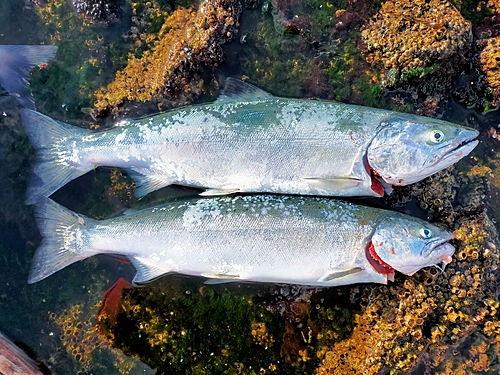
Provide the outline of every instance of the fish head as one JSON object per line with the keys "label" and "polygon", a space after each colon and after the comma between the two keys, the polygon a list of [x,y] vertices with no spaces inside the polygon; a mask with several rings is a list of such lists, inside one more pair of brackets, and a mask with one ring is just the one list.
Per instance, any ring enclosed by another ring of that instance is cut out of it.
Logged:
{"label": "fish head", "polygon": [[406,115],[387,120],[382,124],[367,150],[367,162],[373,174],[387,184],[401,186],[412,184],[450,166],[469,154],[479,142],[475,139],[480,133],[476,130],[439,120],[420,116]]}
{"label": "fish head", "polygon": [[386,217],[380,220],[367,247],[367,259],[377,272],[389,275],[389,280],[394,274],[394,269],[406,275],[412,275],[422,268],[429,266],[436,266],[442,269],[451,262],[455,249],[452,245],[447,242],[453,238],[453,234],[449,231],[417,218],[397,215],[390,217]]}

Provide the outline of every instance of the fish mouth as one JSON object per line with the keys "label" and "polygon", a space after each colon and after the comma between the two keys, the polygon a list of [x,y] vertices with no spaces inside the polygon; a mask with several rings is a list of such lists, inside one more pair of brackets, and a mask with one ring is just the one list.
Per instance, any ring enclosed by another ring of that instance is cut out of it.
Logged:
{"label": "fish mouth", "polygon": [[447,150],[444,155],[431,165],[435,168],[439,168],[443,169],[456,162],[469,154],[476,147],[479,142],[476,138],[479,136],[479,131],[472,129],[467,129],[462,131],[456,139],[452,143],[447,145],[443,145],[442,149],[447,149],[445,148],[451,147],[451,149]]}
{"label": "fish mouth", "polygon": [[448,162],[452,158],[450,165],[461,159],[469,154],[478,145],[479,141],[474,138],[473,138],[460,142],[457,146],[450,150],[439,159],[435,164],[436,165],[444,162]]}
{"label": "fish mouth", "polygon": [[[393,186],[408,185],[419,181],[449,167],[468,155],[472,152],[474,148],[478,145],[479,141],[475,139],[479,134],[479,132],[475,130],[467,131],[467,135],[461,136],[462,140],[458,140],[448,145],[443,146],[443,147],[439,149],[444,151],[441,157],[434,156],[435,160],[429,159],[418,173],[413,176],[409,176],[396,181],[391,181]],[[446,151],[445,151],[447,147],[454,147]]]}
{"label": "fish mouth", "polygon": [[382,260],[376,252],[371,240],[366,247],[365,254],[367,259],[370,264],[379,274],[386,275],[389,280],[393,281],[395,272],[394,268]]}

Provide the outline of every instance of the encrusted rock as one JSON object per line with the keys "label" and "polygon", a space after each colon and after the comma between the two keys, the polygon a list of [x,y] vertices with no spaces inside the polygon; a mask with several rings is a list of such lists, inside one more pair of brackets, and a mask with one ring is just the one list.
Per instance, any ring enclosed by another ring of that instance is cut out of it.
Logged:
{"label": "encrusted rock", "polygon": [[201,91],[200,86],[204,83],[198,78],[198,74],[203,66],[215,66],[223,62],[223,52],[220,45],[230,41],[236,36],[239,25],[238,20],[241,9],[240,1],[228,0],[204,0],[197,9],[193,8],[179,8],[166,19],[159,34],[159,38],[152,49],[148,51],[140,58],[130,57],[128,64],[122,71],[117,72],[115,80],[105,89],[101,90],[96,93],[95,115],[98,116],[117,109],[125,100],[146,102],[152,99],[161,103],[164,98],[170,99],[175,98],[182,94]]}
{"label": "encrusted rock", "polygon": [[419,68],[425,68],[446,60],[466,47],[472,40],[471,23],[465,20],[455,7],[449,1],[439,0],[416,0],[414,1],[388,1],[383,4],[381,9],[362,32],[362,37],[366,47],[366,60],[372,64],[381,63],[385,69],[394,69],[402,71]]}

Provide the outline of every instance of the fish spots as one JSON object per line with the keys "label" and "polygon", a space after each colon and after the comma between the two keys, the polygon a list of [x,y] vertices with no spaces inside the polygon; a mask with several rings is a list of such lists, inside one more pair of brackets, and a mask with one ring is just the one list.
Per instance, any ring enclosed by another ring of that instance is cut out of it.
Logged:
{"label": "fish spots", "polygon": [[115,137],[115,141],[117,144],[123,142],[125,140],[127,131],[126,129],[124,130],[119,134]]}

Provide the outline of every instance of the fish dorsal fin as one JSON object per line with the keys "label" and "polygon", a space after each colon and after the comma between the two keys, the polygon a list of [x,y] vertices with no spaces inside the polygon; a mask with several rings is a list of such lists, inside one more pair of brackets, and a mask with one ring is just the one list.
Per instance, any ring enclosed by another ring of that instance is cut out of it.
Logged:
{"label": "fish dorsal fin", "polygon": [[273,96],[267,92],[251,84],[242,81],[235,78],[230,77],[225,80],[225,86],[215,103],[220,104],[239,101],[253,101],[273,98]]}
{"label": "fish dorsal fin", "polygon": [[327,282],[344,277],[361,272],[365,269],[358,267],[349,267],[351,268],[347,268],[335,269],[327,271],[318,281],[319,282]]}
{"label": "fish dorsal fin", "polygon": [[133,280],[133,284],[143,284],[151,281],[171,271],[164,268],[166,267],[161,267],[158,262],[147,258],[141,257],[129,257],[129,259],[137,271],[137,273]]}

